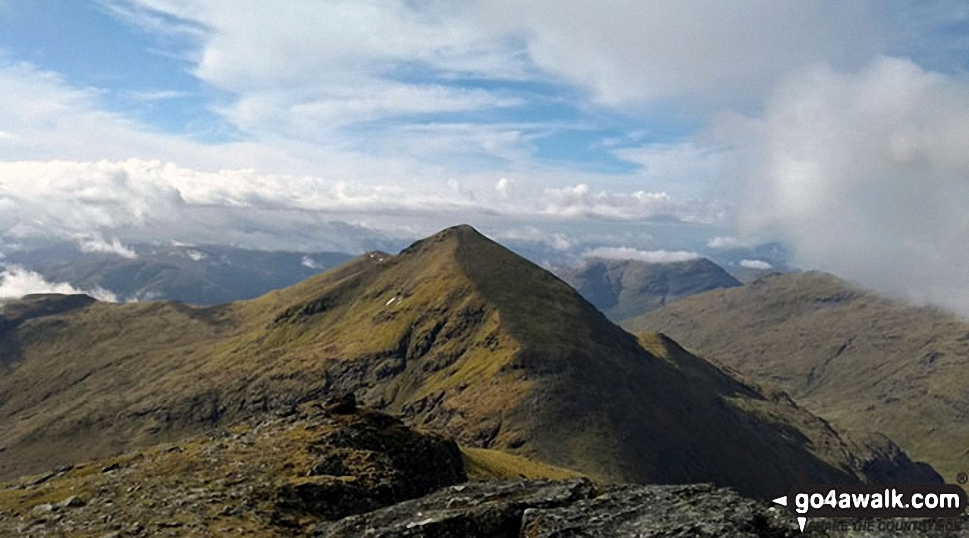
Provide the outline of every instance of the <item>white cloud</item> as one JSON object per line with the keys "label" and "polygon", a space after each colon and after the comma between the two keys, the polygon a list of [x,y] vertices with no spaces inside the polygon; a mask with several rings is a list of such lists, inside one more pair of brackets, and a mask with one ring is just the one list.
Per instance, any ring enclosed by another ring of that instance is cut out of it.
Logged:
{"label": "white cloud", "polygon": [[527,64],[516,56],[514,44],[475,22],[465,5],[438,3],[418,6],[406,1],[363,2],[340,0],[330,2],[292,1],[283,6],[252,0],[218,0],[201,4],[189,4],[176,0],[116,0],[120,17],[153,32],[166,33],[157,27],[158,13],[177,20],[173,26],[206,29],[195,36],[201,48],[192,57],[195,77],[239,98],[222,106],[218,110],[237,126],[251,133],[279,135],[332,143],[333,130],[342,126],[377,119],[415,114],[442,113],[514,106],[520,101],[491,90],[463,88],[426,81],[401,81],[394,71],[418,68],[446,77],[466,75],[519,78],[526,76]]}
{"label": "white cloud", "polygon": [[774,268],[770,263],[762,260],[754,260],[744,259],[739,262],[739,265],[744,268],[750,269],[761,270],[769,270]]}
{"label": "white cloud", "polygon": [[496,182],[495,189],[500,197],[503,199],[508,199],[509,197],[510,179],[502,177]]}
{"label": "white cloud", "polygon": [[[382,247],[372,241],[379,237],[415,238],[454,223],[473,221],[488,228],[536,219],[573,223],[589,218],[629,221],[682,219],[694,222],[713,217],[711,210],[702,204],[678,202],[664,193],[593,191],[583,184],[529,196],[525,191],[512,202],[494,197],[494,176],[488,174],[419,185],[352,182],[307,175],[262,174],[248,168],[205,172],[155,160],[132,159],[99,162],[53,161],[0,162],[0,229],[12,236],[51,236],[81,241],[85,249],[131,257],[136,254],[123,244],[147,241],[232,244],[256,248],[359,251]],[[546,242],[554,249],[567,250],[571,245],[567,236],[545,233]]]}
{"label": "white cloud", "polygon": [[640,147],[627,147],[614,150],[614,154],[620,159],[640,165],[642,169],[634,176],[638,184],[662,186],[672,195],[683,198],[714,197],[719,193],[715,190],[725,182],[731,175],[729,156],[721,147],[699,145],[696,141],[669,144],[655,143]]}
{"label": "white cloud", "polygon": [[135,259],[139,256],[131,249],[124,246],[119,239],[115,238],[110,242],[106,241],[101,235],[95,235],[91,236],[82,236],[77,239],[82,252],[112,253],[127,259]]}
{"label": "white cloud", "polygon": [[46,281],[42,275],[19,267],[10,266],[5,268],[0,274],[0,298],[20,298],[26,295],[42,293],[73,294],[85,293],[101,301],[117,302],[117,298],[114,294],[100,288],[92,290],[82,291],[66,283],[53,283]]}
{"label": "white cloud", "polygon": [[763,95],[789,68],[825,60],[847,68],[860,65],[887,41],[877,15],[867,2],[840,3],[831,1],[803,2],[746,1],[742,2],[720,2],[712,0],[685,2],[608,0],[593,3],[581,0],[562,0],[555,2],[521,2],[509,0],[482,1],[479,19],[492,22],[497,29],[515,31],[523,37],[530,57],[539,69],[590,89],[598,100],[612,105],[661,98],[700,98],[707,102],[734,103]]}
{"label": "white cloud", "polygon": [[630,193],[615,193],[595,189],[584,183],[569,187],[553,188],[544,190],[545,206],[543,212],[547,215],[570,218],[587,217],[620,220],[664,220],[709,221],[716,220],[720,216],[714,207],[705,207],[703,203],[697,202],[693,203],[677,201],[665,192],[654,192],[638,191]]}
{"label": "white cloud", "polygon": [[190,97],[193,95],[185,91],[166,90],[160,90],[156,91],[129,91],[124,94],[125,97],[134,101],[155,102]]}
{"label": "white cloud", "polygon": [[508,241],[514,241],[534,243],[541,243],[556,251],[563,252],[569,251],[576,243],[568,236],[562,233],[544,231],[534,226],[522,226],[524,227],[506,228],[501,228],[494,231],[490,231],[488,235],[499,240]]}
{"label": "white cloud", "polygon": [[198,262],[208,258],[208,255],[200,251],[192,249],[188,249],[185,253],[191,260]]}
{"label": "white cloud", "polygon": [[707,244],[708,248],[717,249],[741,249],[755,247],[763,242],[755,240],[733,236],[717,236],[710,239]]}
{"label": "white cloud", "polygon": [[844,73],[823,65],[788,78],[772,98],[761,121],[725,116],[718,125],[719,137],[739,151],[745,187],[737,221],[742,232],[777,234],[793,247],[798,264],[825,269],[888,293],[941,304],[969,314],[969,245],[964,238],[969,237],[969,83],[960,78],[926,71],[907,60],[884,57],[859,73]]}
{"label": "white cloud", "polygon": [[301,265],[314,270],[322,268],[315,260],[314,260],[308,256],[303,256],[301,260]]}
{"label": "white cloud", "polygon": [[702,257],[699,253],[690,251],[642,250],[626,247],[599,247],[585,252],[585,258],[597,258],[627,260],[634,260],[658,264],[683,262],[698,259]]}
{"label": "white cloud", "polygon": [[162,35],[179,33],[190,36],[200,48],[191,55],[195,75],[206,83],[241,97],[222,110],[241,125],[265,130],[302,125],[328,129],[327,118],[348,122],[357,113],[365,118],[421,111],[501,106],[493,92],[463,92],[440,88],[419,99],[402,98],[425,90],[394,75],[415,69],[446,80],[469,75],[489,79],[541,78],[573,84],[590,90],[597,102],[624,104],[667,98],[721,103],[756,103],[789,68],[826,60],[840,67],[858,67],[889,44],[892,34],[882,21],[878,4],[871,2],[776,2],[764,0],[725,3],[712,0],[681,2],[610,0],[599,1],[517,2],[506,0],[416,3],[403,0],[314,2],[294,0],[284,6],[253,0],[215,0],[200,4],[174,0],[111,0],[114,10],[121,19]]}

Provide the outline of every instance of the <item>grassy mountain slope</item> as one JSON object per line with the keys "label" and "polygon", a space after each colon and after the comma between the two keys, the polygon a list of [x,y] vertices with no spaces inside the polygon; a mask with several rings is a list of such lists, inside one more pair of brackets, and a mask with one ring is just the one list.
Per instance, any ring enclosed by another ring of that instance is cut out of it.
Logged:
{"label": "grassy mountain slope", "polygon": [[773,274],[746,286],[694,296],[623,324],[630,330],[663,331],[705,357],[713,358],[757,380],[783,388],[805,407],[839,426],[853,431],[871,429],[887,434],[914,457],[931,463],[949,480],[969,468],[969,399],[965,390],[969,366],[969,324],[956,316],[931,308],[909,306],[862,291],[828,274]]}
{"label": "grassy mountain slope", "polygon": [[64,313],[25,320],[2,339],[14,353],[0,383],[0,474],[11,475],[105,455],[198,432],[213,424],[243,418],[335,392],[353,391],[367,403],[404,415],[412,423],[442,431],[469,446],[503,450],[607,480],[663,482],[714,481],[759,496],[770,496],[799,479],[834,482],[913,476],[930,479],[932,474],[908,461],[888,444],[865,446],[845,440],[825,424],[782,397],[762,393],[665,341],[651,353],[638,340],[613,324],[560,279],[464,226],[445,230],[392,256],[372,252],[336,269],[255,300],[208,308],[169,303],[113,305],[99,303]]}
{"label": "grassy mountain slope", "polygon": [[0,485],[0,535],[103,536],[118,529],[126,536],[291,536],[319,521],[339,519],[431,493],[439,488],[467,481],[463,458],[456,443],[436,435],[412,430],[394,418],[366,409],[356,409],[343,403],[329,407],[310,401],[282,417],[269,415],[198,436],[101,461],[86,462]]}
{"label": "grassy mountain slope", "polygon": [[637,316],[694,294],[716,289],[740,286],[740,282],[716,264],[706,259],[701,259],[670,263],[647,263],[642,261],[590,258],[573,267],[559,271],[560,276],[612,320],[619,321]]}

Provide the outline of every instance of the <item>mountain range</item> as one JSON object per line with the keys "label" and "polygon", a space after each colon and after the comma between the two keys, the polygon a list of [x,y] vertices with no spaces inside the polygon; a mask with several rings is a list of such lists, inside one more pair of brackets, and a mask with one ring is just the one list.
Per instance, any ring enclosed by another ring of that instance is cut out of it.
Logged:
{"label": "mountain range", "polygon": [[851,431],[876,430],[889,436],[915,458],[931,463],[950,482],[969,468],[969,393],[966,388],[969,369],[969,324],[961,317],[933,307],[919,307],[881,297],[826,273],[772,274],[742,287],[719,290],[693,296],[623,323],[632,332],[663,331],[703,357],[728,367],[758,382],[785,390],[800,404],[839,427]]}
{"label": "mountain range", "polygon": [[619,321],[641,315],[688,296],[716,289],[740,286],[740,282],[725,270],[706,258],[668,263],[652,263],[631,259],[608,259],[592,257],[585,259],[577,265],[560,269],[556,273],[613,321]]}
{"label": "mountain range", "polygon": [[79,290],[103,290],[113,295],[120,301],[170,300],[202,305],[213,305],[258,297],[272,290],[290,286],[320,272],[334,267],[350,260],[352,255],[338,252],[298,252],[262,251],[211,245],[162,245],[142,244],[115,246],[118,251],[84,251],[69,243],[46,243],[30,248],[7,250],[0,261],[4,264],[36,272],[52,283],[67,283]]}
{"label": "mountain range", "polygon": [[583,473],[598,480],[658,483],[714,482],[766,499],[800,480],[835,483],[941,480],[929,466],[913,462],[886,437],[846,434],[798,406],[781,391],[760,388],[692,354],[662,334],[648,333],[636,338],[615,325],[563,281],[464,225],[417,242],[395,256],[375,251],[293,286],[250,300],[209,307],[170,302],[107,304],[76,296],[36,296],[4,304],[0,362],[0,476],[8,478],[91,459],[107,457],[204,432],[210,427],[282,410],[322,396],[353,391],[363,402],[403,417],[409,424],[447,434],[463,446],[491,449]]}

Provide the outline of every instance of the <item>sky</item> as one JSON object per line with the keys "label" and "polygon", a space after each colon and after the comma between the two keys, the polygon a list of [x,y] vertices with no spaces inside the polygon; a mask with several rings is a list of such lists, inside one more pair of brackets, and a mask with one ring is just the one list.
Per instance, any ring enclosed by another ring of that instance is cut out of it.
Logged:
{"label": "sky", "polygon": [[[787,245],[798,267],[826,270],[888,294],[969,311],[969,99],[969,4],[951,1],[699,1],[316,0],[277,2],[246,0],[0,0],[0,234],[5,245],[47,238],[133,255],[127,245],[139,242],[213,243],[264,249],[360,251],[410,241],[457,223],[470,223],[491,237],[533,252],[533,258],[601,253],[644,259],[686,256],[775,241]],[[766,260],[748,259],[747,266],[765,266]]]}

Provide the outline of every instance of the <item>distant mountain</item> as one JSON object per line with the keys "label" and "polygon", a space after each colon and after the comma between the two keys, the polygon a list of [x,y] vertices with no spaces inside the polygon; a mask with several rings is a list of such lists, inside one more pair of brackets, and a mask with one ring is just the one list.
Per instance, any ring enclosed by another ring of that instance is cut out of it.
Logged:
{"label": "distant mountain", "polygon": [[779,392],[761,390],[688,353],[664,335],[646,334],[637,339],[612,323],[560,279],[462,225],[417,242],[395,256],[373,252],[296,285],[253,300],[206,308],[176,303],[96,304],[21,308],[12,303],[0,341],[6,353],[0,383],[0,475],[10,477],[171,440],[331,394],[353,392],[366,403],[401,415],[411,424],[445,433],[466,446],[500,450],[609,481],[676,483],[715,482],[761,498],[778,494],[799,480],[833,483],[939,480],[930,467],[914,463],[884,437],[855,439],[842,435]]}
{"label": "distant mountain", "polygon": [[772,268],[770,269],[738,266],[729,268],[729,274],[742,284],[747,284],[771,274],[780,272]]}
{"label": "distant mountain", "polygon": [[705,258],[672,263],[649,263],[637,260],[624,260],[596,258],[587,258],[574,267],[557,270],[558,275],[615,322],[640,315],[685,297],[710,290],[740,286],[740,282],[716,264]]}
{"label": "distant mountain", "polygon": [[718,361],[751,378],[787,390],[797,402],[840,427],[853,431],[872,429],[887,434],[912,456],[931,463],[950,481],[969,468],[969,391],[969,321],[934,308],[911,306],[874,295],[825,273],[773,274],[742,287],[714,291],[689,298],[624,323],[631,331],[663,331],[706,358]]}
{"label": "distant mountain", "polygon": [[17,266],[39,273],[50,282],[65,282],[80,290],[105,289],[123,300],[174,300],[203,305],[211,305],[258,297],[272,290],[292,285],[306,278],[350,260],[352,255],[335,252],[317,252],[313,253],[258,251],[219,246],[135,245],[129,248],[131,255],[126,257],[110,252],[82,252],[73,245],[57,245],[7,253],[2,263]]}

